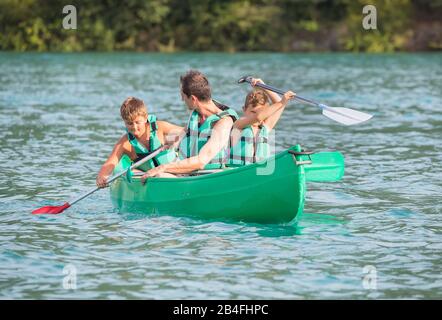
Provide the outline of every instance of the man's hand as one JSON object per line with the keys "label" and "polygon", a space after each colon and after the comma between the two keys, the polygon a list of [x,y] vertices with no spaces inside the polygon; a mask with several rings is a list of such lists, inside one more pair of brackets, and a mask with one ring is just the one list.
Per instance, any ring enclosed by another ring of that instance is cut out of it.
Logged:
{"label": "man's hand", "polygon": [[165,166],[163,165],[161,165],[148,171],[141,177],[141,180],[142,184],[145,184],[146,180],[150,177],[154,177],[161,173],[165,172]]}

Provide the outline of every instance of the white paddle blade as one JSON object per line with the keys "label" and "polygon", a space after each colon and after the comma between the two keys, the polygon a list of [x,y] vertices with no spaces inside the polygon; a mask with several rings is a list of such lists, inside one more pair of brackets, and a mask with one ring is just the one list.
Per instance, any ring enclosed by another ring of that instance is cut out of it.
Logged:
{"label": "white paddle blade", "polygon": [[336,107],[330,107],[322,105],[323,109],[323,115],[331,119],[347,126],[361,123],[370,119],[372,115],[362,112],[354,110],[348,108]]}

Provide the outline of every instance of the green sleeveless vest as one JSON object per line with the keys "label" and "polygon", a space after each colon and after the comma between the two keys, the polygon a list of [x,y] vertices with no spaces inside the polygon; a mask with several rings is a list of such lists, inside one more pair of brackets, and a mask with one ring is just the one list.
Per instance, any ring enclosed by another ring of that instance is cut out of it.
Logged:
{"label": "green sleeveless vest", "polygon": [[[135,136],[129,132],[127,132],[128,139],[130,143],[133,147],[136,153],[137,158],[134,162],[138,161],[149,155],[152,151],[162,146],[162,145],[157,135],[157,129],[158,129],[155,115],[149,115],[147,122],[150,126],[150,130],[149,147],[148,149],[141,143],[137,140]],[[146,171],[162,164],[166,164],[172,162],[176,159],[176,153],[172,150],[165,150],[160,153],[155,157],[149,160],[138,168],[140,170]]]}
{"label": "green sleeveless vest", "polygon": [[[202,148],[207,142],[210,139],[213,127],[216,123],[216,122],[225,117],[231,116],[235,122],[238,117],[237,113],[234,110],[222,105],[217,105],[222,111],[220,113],[212,115],[206,119],[202,125],[199,125],[200,115],[195,109],[190,116],[186,129],[186,135],[179,144],[179,155],[180,159],[184,159],[197,156]],[[203,169],[213,169],[222,168],[227,163],[227,148],[223,148]]]}
{"label": "green sleeveless vest", "polygon": [[252,127],[250,126],[244,128],[241,133],[241,137],[233,147],[230,143],[230,152],[227,166],[240,166],[249,164],[257,162],[265,159],[270,156],[270,151],[268,141],[268,130],[265,125],[261,125],[256,139],[255,138]]}

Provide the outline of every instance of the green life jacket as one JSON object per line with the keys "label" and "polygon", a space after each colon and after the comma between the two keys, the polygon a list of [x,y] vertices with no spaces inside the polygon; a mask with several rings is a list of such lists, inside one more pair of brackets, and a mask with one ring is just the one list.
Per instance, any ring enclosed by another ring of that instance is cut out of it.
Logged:
{"label": "green life jacket", "polygon": [[[150,125],[150,130],[149,147],[148,149],[141,143],[137,140],[135,136],[126,130],[128,139],[130,143],[133,147],[136,153],[137,158],[134,162],[138,161],[149,155],[152,151],[162,146],[157,134],[157,130],[158,128],[156,120],[156,116],[151,114],[148,117],[147,123]],[[172,150],[165,150],[160,153],[155,157],[149,160],[138,168],[140,170],[146,171],[160,165],[165,164],[172,162],[177,158],[176,153]]]}
{"label": "green life jacket", "polygon": [[[222,111],[217,114],[212,115],[205,119],[204,123],[200,124],[199,125],[200,115],[195,109],[190,116],[186,129],[186,135],[179,144],[179,155],[180,159],[184,159],[197,156],[202,148],[207,142],[210,139],[214,125],[221,119],[228,116],[232,117],[235,122],[238,117],[237,113],[232,109],[220,104],[216,104]],[[203,169],[215,169],[224,167],[227,161],[227,147],[224,147]]]}
{"label": "green life jacket", "polygon": [[265,159],[270,156],[270,150],[268,142],[268,128],[264,125],[259,126],[259,131],[256,137],[256,139],[251,126],[247,126],[242,130],[240,138],[235,145],[232,146],[232,142],[230,139],[230,150],[228,162],[227,166],[240,166],[249,164],[257,162]]}

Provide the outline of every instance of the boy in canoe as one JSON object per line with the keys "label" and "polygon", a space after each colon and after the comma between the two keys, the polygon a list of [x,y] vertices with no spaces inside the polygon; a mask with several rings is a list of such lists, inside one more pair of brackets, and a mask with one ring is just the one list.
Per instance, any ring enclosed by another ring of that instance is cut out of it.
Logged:
{"label": "boy in canoe", "polygon": [[[174,141],[169,138],[180,134],[184,128],[177,126],[165,121],[158,121],[154,114],[147,114],[147,108],[143,100],[133,97],[129,97],[123,103],[120,109],[121,117],[126,127],[126,132],[118,141],[115,145],[111,154],[101,168],[96,179],[96,185],[102,188],[107,186],[107,180],[124,154],[128,155],[135,163],[150,154],[149,153],[165,144],[171,145]],[[170,149],[163,151],[137,169],[144,171],[175,161],[177,157],[173,150]]]}
{"label": "boy in canoe", "polygon": [[[252,163],[268,158],[270,155],[270,149],[268,143],[268,137],[269,133],[278,122],[288,102],[295,97],[295,93],[291,91],[287,91],[281,99],[276,93],[268,90],[259,89],[255,89],[247,94],[243,108],[244,115],[234,123],[231,134],[230,141],[230,148],[228,158],[228,166],[240,166]],[[252,87],[259,83],[265,84],[262,80],[253,78],[251,83]]]}
{"label": "boy in canoe", "polygon": [[237,118],[236,112],[224,105],[218,103],[213,100],[211,94],[211,88],[206,76],[200,72],[195,70],[190,70],[180,78],[181,84],[181,97],[191,114],[179,145],[178,153],[181,160],[171,163],[161,165],[148,171],[142,178],[143,183],[148,177],[154,177],[159,173],[182,174],[203,169],[215,169],[224,167],[227,162],[228,145],[231,129]]}

